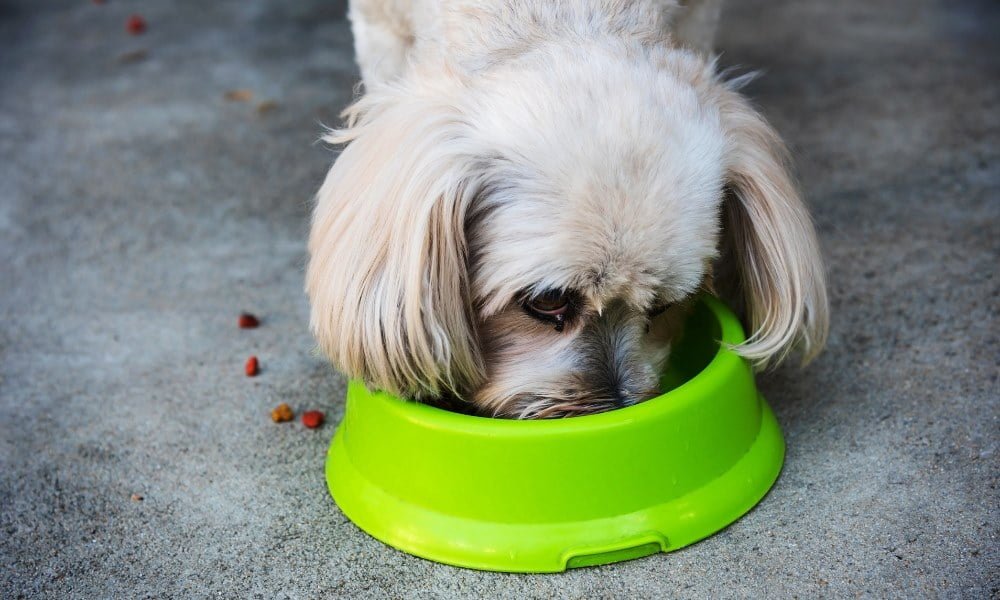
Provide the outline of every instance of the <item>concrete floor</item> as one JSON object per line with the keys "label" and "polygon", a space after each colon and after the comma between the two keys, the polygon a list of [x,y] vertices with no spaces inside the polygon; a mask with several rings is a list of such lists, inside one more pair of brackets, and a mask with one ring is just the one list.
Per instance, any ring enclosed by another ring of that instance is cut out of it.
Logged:
{"label": "concrete floor", "polygon": [[[320,122],[334,123],[357,78],[341,6],[324,0],[308,2],[23,2],[0,3],[0,598],[19,597],[597,597],[900,596],[995,597],[1000,593],[998,392],[1000,280],[1000,5],[984,0],[732,1],[720,35],[724,61],[767,70],[748,91],[791,143],[828,259],[834,318],[829,350],[804,372],[790,367],[760,378],[788,438],[787,463],[777,486],[758,508],[722,533],[677,553],[551,576],[490,574],[441,566],[388,549],[347,522],[328,496],[323,481],[324,451],[342,413],[343,380],[313,354],[301,281],[308,205],[334,154],[316,143]],[[271,423],[267,412],[280,402],[325,410],[331,423],[318,431]],[[122,23],[139,9],[151,24],[143,37],[126,36]],[[249,332],[234,327],[239,310],[258,312],[264,325]],[[242,375],[247,355],[260,355],[264,372],[254,380]],[[233,88],[253,91],[250,103],[223,99]],[[256,105],[264,100],[278,103],[263,115]]]}

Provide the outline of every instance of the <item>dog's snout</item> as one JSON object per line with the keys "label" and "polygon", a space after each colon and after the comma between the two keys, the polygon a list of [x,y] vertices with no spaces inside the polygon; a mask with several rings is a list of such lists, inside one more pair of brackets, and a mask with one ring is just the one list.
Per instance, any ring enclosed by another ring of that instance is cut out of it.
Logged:
{"label": "dog's snout", "polygon": [[645,355],[642,342],[646,323],[641,315],[634,314],[620,303],[611,307],[582,334],[582,348],[585,353],[582,376],[594,397],[620,408],[644,401],[659,393],[658,381],[659,377],[655,367]]}

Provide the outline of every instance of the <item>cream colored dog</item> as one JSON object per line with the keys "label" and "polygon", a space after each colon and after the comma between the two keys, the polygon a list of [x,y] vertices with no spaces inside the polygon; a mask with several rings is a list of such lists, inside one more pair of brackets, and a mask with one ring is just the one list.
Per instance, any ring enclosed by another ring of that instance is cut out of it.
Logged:
{"label": "cream colored dog", "polygon": [[355,0],[349,9],[366,93],[347,111],[348,125],[325,139],[345,146],[319,192],[310,234],[307,282],[313,333],[336,367],[374,387],[421,400],[444,402],[458,398],[477,413],[502,417],[543,418],[595,412],[635,403],[653,396],[686,302],[701,289],[716,290],[742,313],[752,334],[737,350],[760,366],[781,360],[794,348],[810,359],[823,348],[829,323],[823,270],[813,226],[785,166],[785,150],[777,134],[737,91],[740,82],[722,79],[708,55],[719,12],[719,0],[693,0],[682,5],[670,0]]}

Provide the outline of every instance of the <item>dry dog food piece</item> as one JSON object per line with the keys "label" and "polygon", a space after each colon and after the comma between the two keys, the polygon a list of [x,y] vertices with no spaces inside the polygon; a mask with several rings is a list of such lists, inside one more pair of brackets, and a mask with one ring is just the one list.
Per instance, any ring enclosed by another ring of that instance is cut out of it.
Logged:
{"label": "dry dog food piece", "polygon": [[248,313],[244,313],[239,314],[238,321],[238,327],[245,329],[256,328],[260,324],[258,319],[255,315]]}
{"label": "dry dog food piece", "polygon": [[126,52],[118,56],[118,62],[124,64],[129,64],[144,61],[148,56],[148,51],[144,49],[139,49]]}
{"label": "dry dog food piece", "polygon": [[147,22],[140,15],[134,14],[127,18],[125,27],[127,32],[132,35],[139,35],[145,32],[147,28]]}
{"label": "dry dog food piece", "polygon": [[137,493],[133,493],[131,496],[131,500],[137,502],[143,501],[144,497],[141,495]]}
{"label": "dry dog food piece", "polygon": [[245,365],[245,371],[246,375],[251,377],[256,376],[259,372],[259,362],[257,356],[250,356]]}
{"label": "dry dog food piece", "polygon": [[252,91],[245,89],[236,89],[228,91],[224,94],[224,98],[229,101],[238,102],[244,102],[252,100],[253,95]]}
{"label": "dry dog food piece", "polygon": [[278,423],[291,421],[294,416],[293,410],[291,408],[287,403],[281,403],[271,411],[271,417],[274,422]]}
{"label": "dry dog food piece", "polygon": [[320,427],[324,421],[324,414],[320,411],[308,411],[302,414],[302,422],[304,426],[311,429]]}
{"label": "dry dog food piece", "polygon": [[258,115],[263,116],[269,113],[278,108],[278,103],[272,100],[266,100],[258,104],[256,108]]}

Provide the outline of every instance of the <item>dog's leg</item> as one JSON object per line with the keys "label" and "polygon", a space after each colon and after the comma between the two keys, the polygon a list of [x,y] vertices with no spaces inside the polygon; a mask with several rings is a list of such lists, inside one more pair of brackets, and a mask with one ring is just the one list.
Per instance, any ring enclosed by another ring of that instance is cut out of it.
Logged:
{"label": "dog's leg", "polygon": [[723,0],[681,0],[679,7],[674,15],[672,31],[679,45],[690,48],[702,54],[710,54],[713,50],[714,40],[721,12]]}
{"label": "dog's leg", "polygon": [[401,75],[406,66],[406,57],[414,41],[411,13],[411,0],[351,0],[349,14],[355,43],[356,59],[359,65],[364,83],[368,86],[389,80]]}

